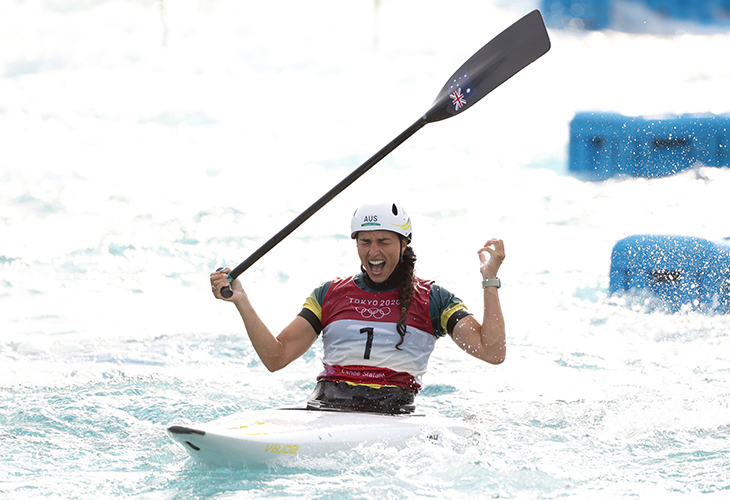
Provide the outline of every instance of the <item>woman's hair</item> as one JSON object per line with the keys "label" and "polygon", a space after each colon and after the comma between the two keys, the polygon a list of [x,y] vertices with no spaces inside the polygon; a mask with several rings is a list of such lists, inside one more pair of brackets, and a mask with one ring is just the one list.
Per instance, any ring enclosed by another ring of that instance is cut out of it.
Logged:
{"label": "woman's hair", "polygon": [[397,323],[397,331],[400,335],[401,339],[395,347],[400,350],[400,346],[405,341],[407,311],[411,304],[414,290],[415,268],[416,256],[414,250],[408,245],[402,255],[400,264],[401,268],[399,290],[399,295],[401,310],[401,316]]}

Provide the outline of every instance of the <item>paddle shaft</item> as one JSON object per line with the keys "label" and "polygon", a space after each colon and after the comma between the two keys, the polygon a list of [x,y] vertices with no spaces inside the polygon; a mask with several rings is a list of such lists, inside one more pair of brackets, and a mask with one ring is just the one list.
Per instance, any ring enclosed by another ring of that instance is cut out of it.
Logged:
{"label": "paddle shaft", "polygon": [[[422,117],[409,127],[325,194],[280,231],[229,273],[229,277],[232,281],[239,276],[324,206],[395,149],[429,122]],[[229,298],[232,294],[230,287],[225,287],[221,293],[223,297]]]}

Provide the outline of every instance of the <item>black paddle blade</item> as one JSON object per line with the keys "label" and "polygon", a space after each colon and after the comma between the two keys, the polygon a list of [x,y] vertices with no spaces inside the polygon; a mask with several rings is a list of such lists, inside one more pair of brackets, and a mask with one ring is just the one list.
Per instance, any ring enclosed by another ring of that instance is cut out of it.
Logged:
{"label": "black paddle blade", "polygon": [[461,113],[470,107],[518,72],[546,53],[550,48],[550,42],[542,16],[538,10],[534,10],[516,22],[490,41],[461,66],[447,82],[438,95],[431,109],[423,116],[428,123],[446,119]]}

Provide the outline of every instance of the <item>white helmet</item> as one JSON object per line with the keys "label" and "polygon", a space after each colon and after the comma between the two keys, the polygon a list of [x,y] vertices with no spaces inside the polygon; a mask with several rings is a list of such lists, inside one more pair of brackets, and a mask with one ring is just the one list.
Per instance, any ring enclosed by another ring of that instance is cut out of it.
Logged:
{"label": "white helmet", "polygon": [[385,230],[394,232],[405,237],[410,243],[412,236],[412,231],[410,218],[404,210],[395,204],[382,203],[364,205],[358,208],[353,215],[351,223],[351,238],[354,239],[358,231],[370,231]]}

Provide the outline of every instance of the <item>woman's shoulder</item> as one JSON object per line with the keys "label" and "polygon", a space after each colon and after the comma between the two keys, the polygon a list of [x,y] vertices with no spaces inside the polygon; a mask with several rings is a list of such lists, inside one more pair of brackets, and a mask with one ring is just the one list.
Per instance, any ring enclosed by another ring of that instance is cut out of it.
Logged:
{"label": "woman's shoulder", "polygon": [[353,286],[358,287],[355,284],[354,275],[349,277],[339,277],[326,281],[317,287],[313,293],[322,299],[332,292],[339,293],[348,289]]}

